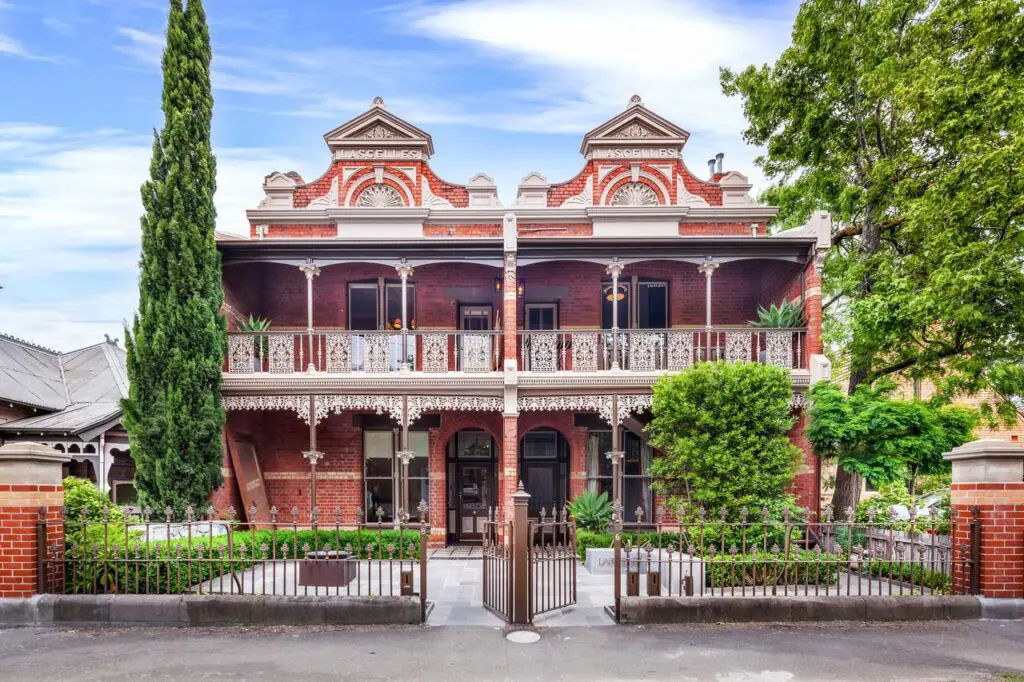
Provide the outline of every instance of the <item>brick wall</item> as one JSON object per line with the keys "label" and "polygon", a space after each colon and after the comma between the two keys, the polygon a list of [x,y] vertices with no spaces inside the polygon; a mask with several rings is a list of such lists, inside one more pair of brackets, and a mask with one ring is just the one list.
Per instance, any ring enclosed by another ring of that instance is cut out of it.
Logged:
{"label": "brick wall", "polygon": [[820,498],[821,464],[805,432],[810,420],[809,416],[806,411],[800,410],[797,414],[797,420],[789,434],[790,441],[802,451],[802,460],[793,484],[790,490],[796,497],[797,504],[820,515]]}
{"label": "brick wall", "polygon": [[[525,303],[559,303],[559,323],[562,328],[599,328],[601,323],[602,283],[607,278],[603,265],[577,261],[568,261],[520,266],[517,276],[525,280],[527,294],[518,301],[518,321],[521,329]],[[417,267],[411,282],[415,287],[415,320],[417,330],[456,328],[459,304],[492,305],[497,319],[501,298],[494,290],[494,279],[502,274],[498,268],[474,264],[441,263]],[[306,329],[306,279],[297,267],[276,264],[225,267],[225,284],[227,304],[242,318],[251,313],[271,320],[273,330]],[[757,306],[800,295],[800,272],[796,266],[763,259],[725,262],[712,277],[712,323],[718,325],[743,325],[756,318]],[[669,261],[649,261],[627,266],[619,280],[629,282],[632,276],[669,281],[670,326],[703,325],[705,320],[705,279],[694,264]],[[399,280],[393,268],[374,264],[346,264],[326,266],[314,281],[314,326],[323,329],[346,329],[348,322],[348,285],[354,281]]]}
{"label": "brick wall", "polygon": [[[953,543],[958,546],[969,543],[970,526],[966,521],[971,518],[973,509],[977,509],[980,526],[980,583],[982,595],[995,598],[1024,598],[1024,483],[987,483],[954,483],[951,487],[951,505],[962,523],[957,524]],[[967,578],[963,566],[954,566],[954,584],[958,592],[966,592]]]}
{"label": "brick wall", "polygon": [[[615,164],[606,160],[591,160],[586,162],[580,172],[572,178],[564,182],[551,184],[547,198],[549,208],[561,206],[567,199],[582,193],[590,176],[594,178],[594,204],[599,203],[601,198],[607,192],[609,196],[623,184],[632,181],[631,175],[625,178],[620,176],[631,171],[632,163]],[[692,174],[681,160],[653,165],[646,163],[640,163],[640,171],[656,178],[668,191],[669,196],[664,196],[663,192],[652,182],[646,178],[641,177],[640,181],[646,183],[659,194],[661,203],[675,204],[678,177],[682,176],[685,189],[690,193],[702,198],[712,206],[720,206],[722,202],[721,188],[715,183],[701,180]],[[671,169],[668,175],[663,172],[661,167],[670,165]],[[598,167],[603,172],[598,180]]]}
{"label": "brick wall", "polygon": [[[0,598],[30,596],[38,592],[37,541],[37,527],[41,513],[47,524],[47,545],[50,549],[50,557],[63,555],[63,485],[16,485],[0,483]],[[54,563],[49,565],[47,579],[50,591],[63,592],[63,566]]]}

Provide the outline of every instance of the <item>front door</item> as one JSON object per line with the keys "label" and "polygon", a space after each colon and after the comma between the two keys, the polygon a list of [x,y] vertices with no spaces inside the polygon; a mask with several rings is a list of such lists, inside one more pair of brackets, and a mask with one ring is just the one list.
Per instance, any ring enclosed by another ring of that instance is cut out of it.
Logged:
{"label": "front door", "polygon": [[459,462],[456,465],[456,488],[458,499],[456,507],[457,513],[457,534],[459,542],[480,542],[489,509],[495,504],[493,491],[494,463]]}

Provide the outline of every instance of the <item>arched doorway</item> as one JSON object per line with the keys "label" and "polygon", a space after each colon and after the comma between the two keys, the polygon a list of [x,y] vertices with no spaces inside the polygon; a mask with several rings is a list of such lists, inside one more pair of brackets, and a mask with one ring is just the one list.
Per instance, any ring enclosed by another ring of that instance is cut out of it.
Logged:
{"label": "arched doorway", "polygon": [[480,543],[483,537],[483,524],[488,516],[488,511],[497,504],[496,444],[489,432],[479,429],[466,429],[456,432],[448,442],[447,453],[447,519],[448,541],[455,543]]}
{"label": "arched doorway", "polygon": [[548,428],[538,428],[526,433],[520,441],[519,452],[519,467],[521,480],[530,496],[529,505],[530,516],[538,515],[542,507],[549,512],[554,508],[562,509],[567,502],[569,477],[569,450],[568,443],[562,434],[556,430]]}

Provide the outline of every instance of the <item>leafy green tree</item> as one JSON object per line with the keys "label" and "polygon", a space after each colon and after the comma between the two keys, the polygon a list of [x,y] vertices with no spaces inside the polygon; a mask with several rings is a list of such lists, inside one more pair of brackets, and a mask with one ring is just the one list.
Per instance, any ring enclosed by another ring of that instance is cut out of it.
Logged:
{"label": "leafy green tree", "polygon": [[893,387],[883,382],[873,388],[863,384],[849,396],[833,383],[819,382],[808,392],[812,401],[810,425],[806,432],[819,456],[835,460],[841,469],[858,474],[877,487],[896,482],[905,487],[905,481],[911,481],[911,495],[918,476],[942,474],[950,468],[943,458],[944,453],[969,440],[978,421],[978,411],[961,407],[941,406],[929,401],[892,399],[887,393]]}
{"label": "leafy green tree", "polygon": [[139,307],[126,343],[131,395],[124,402],[124,422],[130,437],[140,504],[160,509],[169,506],[180,514],[187,505],[203,508],[210,492],[222,483],[220,434],[225,414],[220,402],[221,370],[227,327],[219,311],[223,298],[219,255],[215,246],[215,160],[211,149],[210,132],[213,102],[210,81],[211,44],[201,0],[190,0],[184,10],[181,0],[171,0],[163,65],[163,128],[154,138],[149,180],[141,188],[145,212],[141,220],[142,244],[139,284]]}
{"label": "leafy green tree", "polygon": [[[790,46],[772,66],[750,66],[740,72],[721,71],[724,93],[741,97],[747,119],[746,140],[767,148],[759,163],[773,183],[764,198],[782,207],[776,225],[785,228],[802,223],[812,210],[825,208],[837,219],[823,283],[828,337],[842,339],[852,367],[847,392],[854,395],[860,385],[900,371],[912,377],[932,377],[946,395],[980,389],[997,366],[1020,364],[1024,351],[1024,165],[1024,16],[1018,0],[804,0],[795,22]],[[840,509],[855,505],[860,485],[852,471],[840,467],[833,504]]]}
{"label": "leafy green tree", "polygon": [[666,494],[674,507],[683,506],[687,517],[692,518],[700,506],[715,514],[722,508],[735,512],[746,505],[751,511],[764,507],[778,510],[792,498],[786,491],[792,482],[801,458],[801,451],[791,443],[787,435],[795,420],[788,405],[793,392],[788,372],[777,366],[718,362],[698,364],[680,373],[661,377],[653,389],[651,444],[664,454],[651,463],[651,472],[655,487]]}

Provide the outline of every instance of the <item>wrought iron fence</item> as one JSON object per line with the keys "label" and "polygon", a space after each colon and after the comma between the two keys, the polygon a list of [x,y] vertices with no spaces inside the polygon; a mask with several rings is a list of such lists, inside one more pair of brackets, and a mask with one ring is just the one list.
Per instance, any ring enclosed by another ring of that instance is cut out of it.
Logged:
{"label": "wrought iron fence", "polygon": [[40,584],[45,592],[62,588],[47,577],[55,574],[54,568],[63,566],[63,592],[75,594],[190,594],[362,596],[366,597],[419,596],[424,616],[427,596],[426,549],[430,526],[425,522],[414,524],[383,523],[381,511],[376,523],[342,524],[340,508],[333,510],[333,519],[324,523],[316,507],[302,519],[296,507],[284,519],[275,506],[261,512],[254,504],[248,510],[247,521],[238,520],[233,507],[220,514],[212,509],[200,519],[190,507],[179,522],[167,508],[159,521],[148,508],[137,515],[112,516],[105,509],[100,519],[90,519],[86,509],[79,518],[64,518],[64,544],[41,545]]}
{"label": "wrought iron fence", "polygon": [[519,331],[519,363],[523,372],[554,372],[563,371],[584,372],[609,370],[616,366],[621,370],[642,372],[683,370],[697,362],[722,360],[771,364],[791,369],[807,368],[806,341],[806,328],[785,329],[713,327],[709,329],[632,329],[616,331],[568,330]]}
{"label": "wrought iron fence", "polygon": [[622,596],[834,596],[978,594],[980,535],[977,509],[967,516],[942,518],[933,510],[926,518],[911,513],[909,520],[897,519],[893,510],[883,515],[870,514],[865,521],[854,520],[852,510],[840,521],[828,509],[819,517],[805,510],[797,515],[786,510],[776,519],[765,508],[755,515],[744,509],[739,511],[739,520],[731,520],[724,510],[715,518],[700,510],[693,521],[624,529],[614,537],[616,616]]}
{"label": "wrought iron fence", "polygon": [[433,330],[340,331],[292,331],[262,332],[231,332],[228,336],[228,349],[225,370],[232,374],[269,373],[301,373],[311,367],[318,371],[333,373],[365,372],[370,373],[391,373],[405,371],[436,373],[455,371],[466,372],[491,372],[501,369],[502,331],[481,330],[477,331]]}

